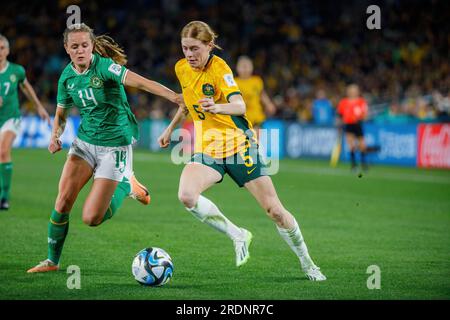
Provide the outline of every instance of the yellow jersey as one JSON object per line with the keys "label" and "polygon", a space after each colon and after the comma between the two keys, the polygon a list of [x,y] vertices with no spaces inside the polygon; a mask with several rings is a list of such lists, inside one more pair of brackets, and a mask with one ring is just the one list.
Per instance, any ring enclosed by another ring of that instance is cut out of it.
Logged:
{"label": "yellow jersey", "polygon": [[261,95],[264,88],[263,81],[259,76],[254,75],[245,79],[237,77],[236,81],[241,91],[244,100],[246,104],[246,115],[252,124],[259,124],[265,121],[266,117],[263,108],[261,104]]}
{"label": "yellow jersey", "polygon": [[204,98],[213,98],[216,104],[221,104],[228,103],[231,96],[237,94],[241,94],[239,88],[234,79],[232,71],[225,61],[219,57],[211,54],[203,70],[196,70],[191,67],[185,58],[178,61],[175,66],[176,75],[180,83],[185,104],[194,122],[195,136],[195,144],[194,153],[203,153],[216,159],[229,157],[248,148],[248,139],[255,139],[255,135],[251,124],[247,119],[245,115],[240,116],[217,114],[209,113],[203,110],[198,101]]}

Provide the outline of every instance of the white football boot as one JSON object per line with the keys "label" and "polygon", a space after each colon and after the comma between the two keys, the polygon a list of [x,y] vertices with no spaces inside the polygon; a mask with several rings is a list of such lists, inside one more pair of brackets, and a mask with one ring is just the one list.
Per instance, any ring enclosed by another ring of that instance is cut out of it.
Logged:
{"label": "white football boot", "polygon": [[236,266],[239,267],[245,264],[249,259],[250,258],[249,247],[251,243],[253,237],[251,232],[245,229],[241,228],[241,229],[243,233],[243,237],[239,239],[236,239],[233,241],[235,249],[236,257]]}

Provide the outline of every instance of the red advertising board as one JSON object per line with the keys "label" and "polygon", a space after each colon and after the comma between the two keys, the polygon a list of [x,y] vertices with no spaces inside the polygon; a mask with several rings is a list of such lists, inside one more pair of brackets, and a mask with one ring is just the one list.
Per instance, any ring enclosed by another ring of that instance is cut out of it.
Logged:
{"label": "red advertising board", "polygon": [[421,124],[418,128],[418,153],[417,162],[418,167],[450,168],[450,124]]}

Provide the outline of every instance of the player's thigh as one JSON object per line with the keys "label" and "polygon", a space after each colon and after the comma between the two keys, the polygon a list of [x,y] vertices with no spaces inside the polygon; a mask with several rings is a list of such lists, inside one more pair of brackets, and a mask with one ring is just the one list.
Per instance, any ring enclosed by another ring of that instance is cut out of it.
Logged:
{"label": "player's thigh", "polygon": [[105,213],[110,205],[111,200],[119,182],[114,180],[103,178],[96,178],[93,183],[91,189],[83,207],[83,221],[90,221],[99,222],[102,220]]}
{"label": "player's thigh", "polygon": [[96,164],[94,172],[94,181],[92,187],[83,207],[83,221],[95,225],[100,222],[109,206],[113,195],[118,185],[121,181],[128,181],[132,173],[132,145],[113,147],[101,146],[92,146],[95,150],[94,160]]}
{"label": "player's thigh", "polygon": [[0,134],[0,160],[5,160],[2,158],[8,157],[10,154],[11,149],[13,144],[16,137],[16,133],[12,131],[8,130],[6,131],[2,131]]}
{"label": "player's thigh", "polygon": [[354,134],[350,132],[346,132],[345,135],[346,141],[349,148],[352,149],[355,147],[355,136]]}
{"label": "player's thigh", "polygon": [[365,150],[366,146],[365,140],[363,135],[362,135],[358,137],[358,143],[360,150]]}
{"label": "player's thigh", "polygon": [[59,190],[58,194],[57,203],[61,206],[65,206],[69,205],[71,207],[75,201],[77,196],[80,191],[89,180],[93,174],[93,170],[91,166],[83,159],[77,156],[73,155],[69,155],[66,161],[60,178],[59,185]]}
{"label": "player's thigh", "polygon": [[21,120],[20,118],[13,118],[9,119],[1,126],[0,131],[0,150],[10,150],[13,143],[20,130]]}
{"label": "player's thigh", "polygon": [[97,146],[95,148],[96,150],[95,161],[97,165],[94,174],[94,179],[102,178],[111,180],[119,182],[123,181],[124,177],[129,180],[130,180],[132,173],[132,156],[133,150],[131,145],[124,146],[115,147]]}
{"label": "player's thigh", "polygon": [[260,205],[262,207],[266,210],[272,207],[281,206],[281,203],[279,199],[271,178],[268,176],[262,176],[260,177],[245,183],[244,187],[251,193]]}
{"label": "player's thigh", "polygon": [[183,170],[180,178],[179,189],[179,195],[188,193],[197,195],[203,192],[213,185],[222,180],[223,175],[216,170],[204,164],[195,162],[191,162],[186,165]]}

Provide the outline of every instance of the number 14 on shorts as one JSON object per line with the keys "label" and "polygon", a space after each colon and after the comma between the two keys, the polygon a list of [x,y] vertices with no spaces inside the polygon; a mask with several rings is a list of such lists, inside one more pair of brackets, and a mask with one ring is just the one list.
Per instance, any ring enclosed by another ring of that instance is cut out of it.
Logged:
{"label": "number 14 on shorts", "polygon": [[[126,158],[127,156],[126,151],[122,150],[123,151],[114,151],[116,163],[115,167],[122,173],[123,172],[124,172],[126,165]],[[122,164],[122,168],[121,166]]]}

